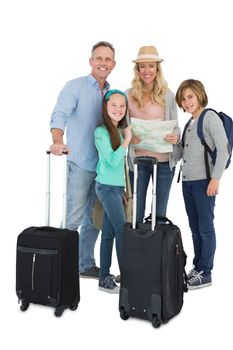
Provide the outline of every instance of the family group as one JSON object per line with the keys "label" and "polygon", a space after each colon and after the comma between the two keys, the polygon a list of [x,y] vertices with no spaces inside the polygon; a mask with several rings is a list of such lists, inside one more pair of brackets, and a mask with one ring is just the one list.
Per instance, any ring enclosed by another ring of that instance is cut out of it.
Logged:
{"label": "family group", "polygon": [[[207,175],[204,156],[203,146],[197,132],[198,120],[208,103],[208,98],[204,86],[201,81],[194,79],[187,79],[180,84],[175,94],[170,90],[162,72],[162,60],[155,46],[144,46],[140,48],[137,57],[133,60],[134,66],[133,70],[134,74],[131,87],[124,91],[110,88],[107,78],[115,66],[115,49],[111,43],[102,40],[92,47],[89,63],[91,68],[90,74],[70,81],[61,90],[51,116],[50,127],[53,141],[51,152],[56,155],[61,155],[64,150],[68,151],[67,202],[67,229],[79,230],[80,237],[79,252],[79,272],[81,277],[94,278],[99,279],[99,289],[111,293],[119,293],[120,274],[115,277],[110,271],[114,240],[116,247],[116,253],[120,272],[121,264],[121,249],[124,224],[126,220],[123,203],[126,202],[124,162],[127,158],[131,187],[134,180],[133,161],[136,156],[148,156],[158,158],[156,191],[156,216],[165,217],[172,183],[177,163],[181,161],[182,188],[185,207],[191,231],[194,251],[193,266],[188,275],[188,289],[194,289],[211,285],[212,281],[212,272],[216,247],[216,237],[214,225],[214,211],[216,196],[219,191],[219,183],[229,157],[228,140],[222,123],[218,115],[213,110],[208,110],[203,121],[203,132],[205,140],[211,150],[217,149],[216,161],[212,163],[209,155],[209,163],[210,179]],[[173,128],[165,135],[161,136],[164,143],[169,146],[167,151],[162,152],[147,146],[146,136],[135,132],[132,121],[139,121],[144,124],[154,121],[153,128],[156,128],[156,122],[164,123],[174,121]],[[144,221],[147,191],[153,171],[151,163],[141,161],[139,165],[137,189],[137,224]],[[100,267],[96,266],[94,250],[99,233],[92,220],[92,214],[97,196],[104,210],[101,234],[100,253]],[[192,117],[182,138],[178,122],[177,105]]]}

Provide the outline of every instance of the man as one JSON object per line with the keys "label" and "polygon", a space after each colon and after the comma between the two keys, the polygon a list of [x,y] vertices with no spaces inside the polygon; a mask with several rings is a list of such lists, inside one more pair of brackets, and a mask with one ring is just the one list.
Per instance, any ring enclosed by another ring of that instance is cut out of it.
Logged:
{"label": "man", "polygon": [[[51,152],[56,155],[61,155],[63,150],[69,151],[68,160],[67,193],[67,228],[71,230],[77,230],[81,224],[79,252],[79,266],[80,276],[95,278],[99,278],[99,268],[95,265],[94,248],[99,232],[94,226],[91,219],[93,207],[96,200],[95,187],[96,167],[98,159],[97,151],[94,144],[94,131],[97,125],[102,124],[102,97],[110,87],[106,80],[115,65],[115,50],[111,44],[104,41],[100,41],[93,46],[89,61],[91,68],[91,74],[69,81],[65,86],[60,93],[55,107],[52,113],[50,126],[52,134],[53,142],[51,146]],[[63,138],[65,127],[66,129],[66,144],[64,144]]]}

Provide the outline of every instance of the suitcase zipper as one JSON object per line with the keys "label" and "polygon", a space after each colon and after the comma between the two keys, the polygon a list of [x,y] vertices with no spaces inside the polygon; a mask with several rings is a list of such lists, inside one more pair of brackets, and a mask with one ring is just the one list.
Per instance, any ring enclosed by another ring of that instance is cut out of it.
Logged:
{"label": "suitcase zipper", "polygon": [[179,256],[179,245],[180,244],[176,243],[176,297],[178,302],[178,288],[179,280],[178,282],[179,268],[179,260],[178,262]]}
{"label": "suitcase zipper", "polygon": [[29,247],[17,246],[17,250],[22,252],[24,253],[28,253],[33,254],[32,259],[31,277],[31,284],[32,292],[34,289],[34,276],[36,259],[36,255],[54,255],[58,254],[58,250],[47,249],[43,249],[33,248]]}
{"label": "suitcase zipper", "polygon": [[58,250],[50,249],[42,249],[20,246],[19,247],[18,245],[17,250],[25,253],[39,254],[46,255],[50,255],[57,254],[58,252]]}
{"label": "suitcase zipper", "polygon": [[32,267],[31,279],[32,283],[32,290],[34,290],[34,270],[35,266],[36,254],[35,253],[33,254]]}

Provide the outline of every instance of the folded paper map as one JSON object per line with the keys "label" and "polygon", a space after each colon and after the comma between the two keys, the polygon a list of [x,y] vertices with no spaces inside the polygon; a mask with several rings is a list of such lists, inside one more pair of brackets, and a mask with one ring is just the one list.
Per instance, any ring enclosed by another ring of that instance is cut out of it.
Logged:
{"label": "folded paper map", "polygon": [[172,152],[173,149],[171,144],[165,141],[164,138],[166,135],[172,133],[174,129],[177,125],[177,121],[175,120],[164,121],[158,120],[144,120],[135,118],[131,118],[131,124],[133,135],[140,137],[141,141],[139,144],[133,145],[135,148],[139,148],[149,150],[154,152],[161,153]]}

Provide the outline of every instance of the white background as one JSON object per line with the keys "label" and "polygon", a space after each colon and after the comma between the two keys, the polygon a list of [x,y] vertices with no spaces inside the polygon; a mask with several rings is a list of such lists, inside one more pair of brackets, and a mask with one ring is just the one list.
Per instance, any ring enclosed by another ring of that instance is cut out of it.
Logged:
{"label": "white background", "polygon": [[[61,319],[54,318],[52,309],[33,305],[24,314],[19,310],[15,290],[15,251],[17,235],[27,226],[44,224],[45,192],[45,150],[50,145],[49,118],[59,92],[67,80],[90,73],[89,61],[91,46],[99,40],[111,41],[116,49],[117,66],[109,78],[112,87],[123,89],[128,88],[133,77],[133,62],[141,45],[156,45],[163,60],[163,71],[171,89],[175,92],[182,80],[195,77],[204,83],[209,97],[209,106],[222,110],[233,116],[232,101],[232,34],[233,28],[230,0],[212,1],[195,0],[131,1],[25,0],[1,1],[0,10],[1,62],[0,66],[1,126],[1,238],[0,266],[1,270],[1,349],[9,349],[16,345],[18,349],[72,349],[76,348],[101,349],[131,348],[136,349],[170,348],[191,349],[223,346],[223,341],[230,349],[232,324],[232,222],[232,167],[224,172],[215,212],[216,216],[217,247],[212,287],[186,293],[182,312],[167,324],[156,330],[148,322],[132,319],[125,322],[120,319],[117,307],[119,297],[98,292],[97,281],[81,280],[81,300],[78,310],[74,312],[67,310]],[[177,184],[175,179],[172,188],[167,215],[181,228],[185,249],[188,255],[187,271],[192,265],[192,242],[181,194],[181,184]],[[59,225],[61,214],[56,193],[53,198],[53,225]],[[54,187],[59,193],[61,173],[60,169],[54,175]],[[179,119],[182,128],[188,117],[179,110]],[[54,167],[61,167],[61,158],[54,160]],[[115,256],[112,272],[117,273]],[[99,241],[95,252],[98,260]]]}

